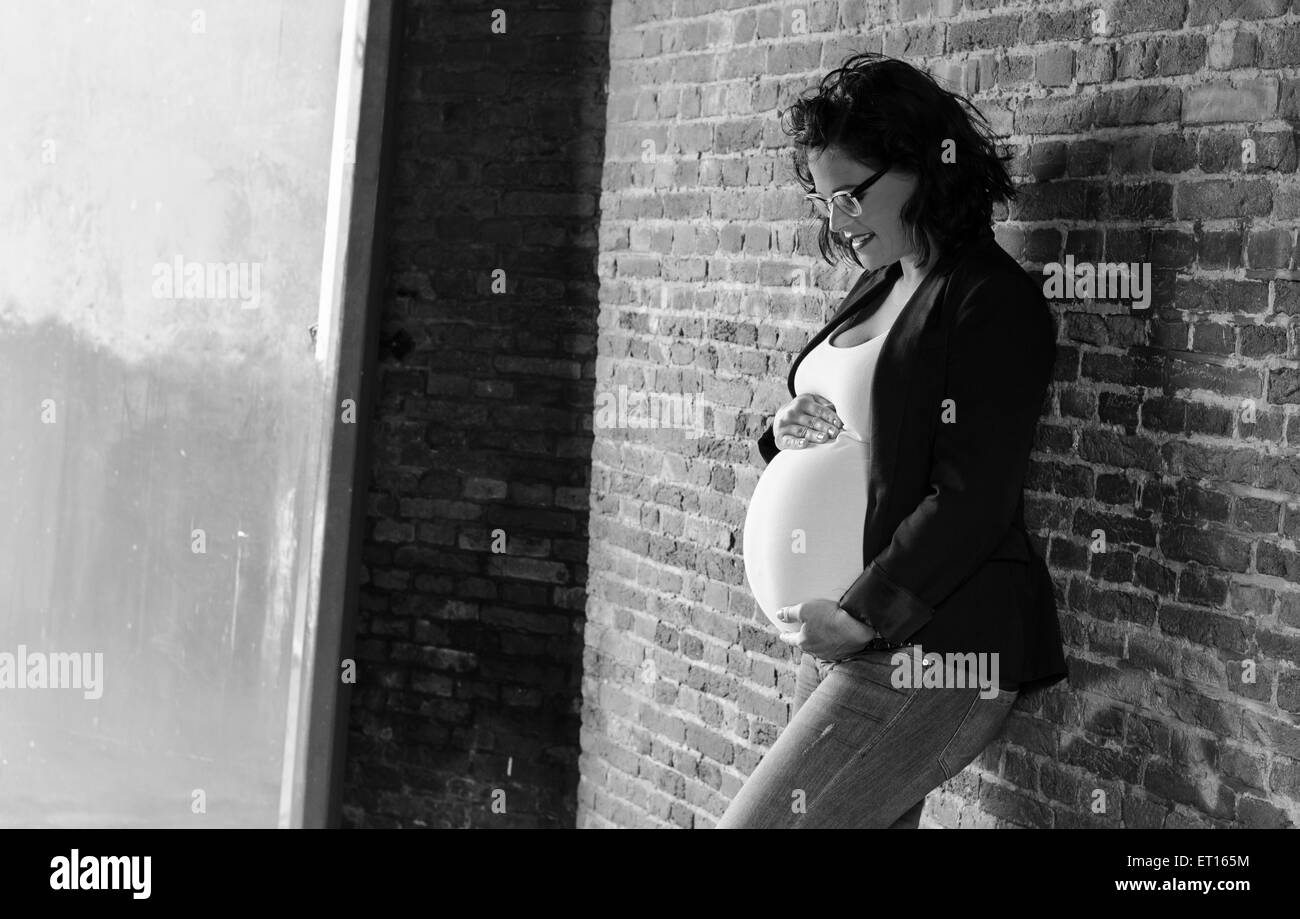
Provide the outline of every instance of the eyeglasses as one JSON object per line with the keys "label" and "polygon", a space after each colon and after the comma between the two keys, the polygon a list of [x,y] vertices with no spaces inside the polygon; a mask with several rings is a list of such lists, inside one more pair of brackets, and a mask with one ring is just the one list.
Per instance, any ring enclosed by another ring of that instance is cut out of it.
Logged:
{"label": "eyeglasses", "polygon": [[858,217],[862,211],[859,198],[868,188],[882,177],[891,167],[887,165],[881,170],[851,190],[842,190],[833,194],[829,202],[823,197],[815,193],[807,193],[804,197],[813,204],[818,215],[822,217],[830,217],[832,213],[832,206],[838,207],[847,217]]}

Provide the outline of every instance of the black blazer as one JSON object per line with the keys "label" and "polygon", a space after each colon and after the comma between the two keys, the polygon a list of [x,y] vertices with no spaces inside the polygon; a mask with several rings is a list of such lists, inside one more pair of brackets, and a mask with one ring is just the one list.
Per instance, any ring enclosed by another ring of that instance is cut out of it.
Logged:
{"label": "black blazer", "polygon": [[[943,255],[895,321],[881,347],[872,388],[867,511],[863,539],[863,572],[838,601],[841,607],[894,643],[918,643],[924,652],[997,652],[1001,682],[1018,682],[1023,691],[1055,683],[1068,676],[1058,624],[1054,590],[1046,564],[1028,537],[1023,517],[1023,487],[1039,415],[1044,408],[1056,358],[1054,321],[1038,284],[997,243],[991,229]],[[898,262],[863,274],[848,293],[834,317],[803,349],[789,370],[788,387],[793,398],[795,370],[806,355],[836,328],[866,307],[873,312],[903,270]],[[778,453],[771,423],[757,442],[765,463]]]}

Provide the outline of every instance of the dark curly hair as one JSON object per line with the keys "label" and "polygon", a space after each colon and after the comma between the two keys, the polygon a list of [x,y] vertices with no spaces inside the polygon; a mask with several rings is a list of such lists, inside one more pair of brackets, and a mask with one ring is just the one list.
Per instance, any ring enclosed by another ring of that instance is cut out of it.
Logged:
{"label": "dark curly hair", "polygon": [[[794,138],[793,165],[796,178],[808,193],[816,190],[807,162],[809,151],[832,147],[860,161],[871,160],[897,167],[917,176],[917,188],[899,214],[909,231],[922,268],[932,253],[927,233],[944,252],[990,227],[994,202],[1013,200],[1017,194],[1004,164],[1012,155],[999,156],[988,120],[963,96],[944,89],[928,74],[903,61],[872,52],[855,53],[822,79],[820,86],[777,114],[784,132]],[[817,242],[824,260],[833,265],[846,257],[862,268],[855,251],[839,234],[831,234],[828,218],[822,218]],[[954,162],[943,162],[945,140],[951,139]]]}

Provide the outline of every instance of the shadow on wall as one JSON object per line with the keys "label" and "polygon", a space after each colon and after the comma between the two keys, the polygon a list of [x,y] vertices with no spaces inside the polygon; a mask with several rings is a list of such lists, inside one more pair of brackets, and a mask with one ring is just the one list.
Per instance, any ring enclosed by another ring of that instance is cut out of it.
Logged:
{"label": "shadow on wall", "polygon": [[597,266],[610,34],[610,4],[572,4],[563,9],[487,9],[451,16],[446,2],[415,0],[404,5],[384,309],[357,633],[358,681],[351,702],[343,815],[349,827],[573,827],[575,814],[591,492],[604,490],[590,478],[596,340],[600,334]]}
{"label": "shadow on wall", "polygon": [[[1294,171],[1296,159],[1293,134],[1184,124],[1180,132],[1034,143],[1017,161],[1025,184],[998,238],[1031,272],[1047,280],[1073,271],[1072,290],[1052,301],[1062,329],[1054,414],[1044,418],[1027,488],[1026,517],[1031,530],[1048,531],[1065,643],[1071,647],[1069,698],[1046,694],[1041,709],[1009,726],[1004,776],[1025,791],[1014,805],[991,809],[1023,825],[1158,827],[1294,826],[1300,798],[1293,759],[1300,755],[1297,694],[1286,664],[1295,657],[1296,594],[1285,589],[1300,580],[1300,556],[1269,538],[1297,536],[1297,434],[1286,370],[1266,370],[1271,357],[1295,355],[1270,308],[1270,286],[1276,313],[1296,313],[1296,286],[1286,257],[1279,263],[1266,239],[1243,229],[1229,190],[1183,175],[1188,171]],[[1231,227],[1201,222],[1218,216],[1239,221]]]}

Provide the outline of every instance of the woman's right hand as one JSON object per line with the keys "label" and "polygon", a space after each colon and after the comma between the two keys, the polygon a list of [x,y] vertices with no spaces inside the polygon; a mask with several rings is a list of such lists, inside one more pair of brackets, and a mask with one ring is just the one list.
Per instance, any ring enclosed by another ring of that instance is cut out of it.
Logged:
{"label": "woman's right hand", "polygon": [[800,449],[833,440],[843,427],[843,423],[836,413],[833,405],[830,401],[815,393],[808,393],[797,396],[777,411],[773,421],[773,434],[777,446],[782,449]]}

